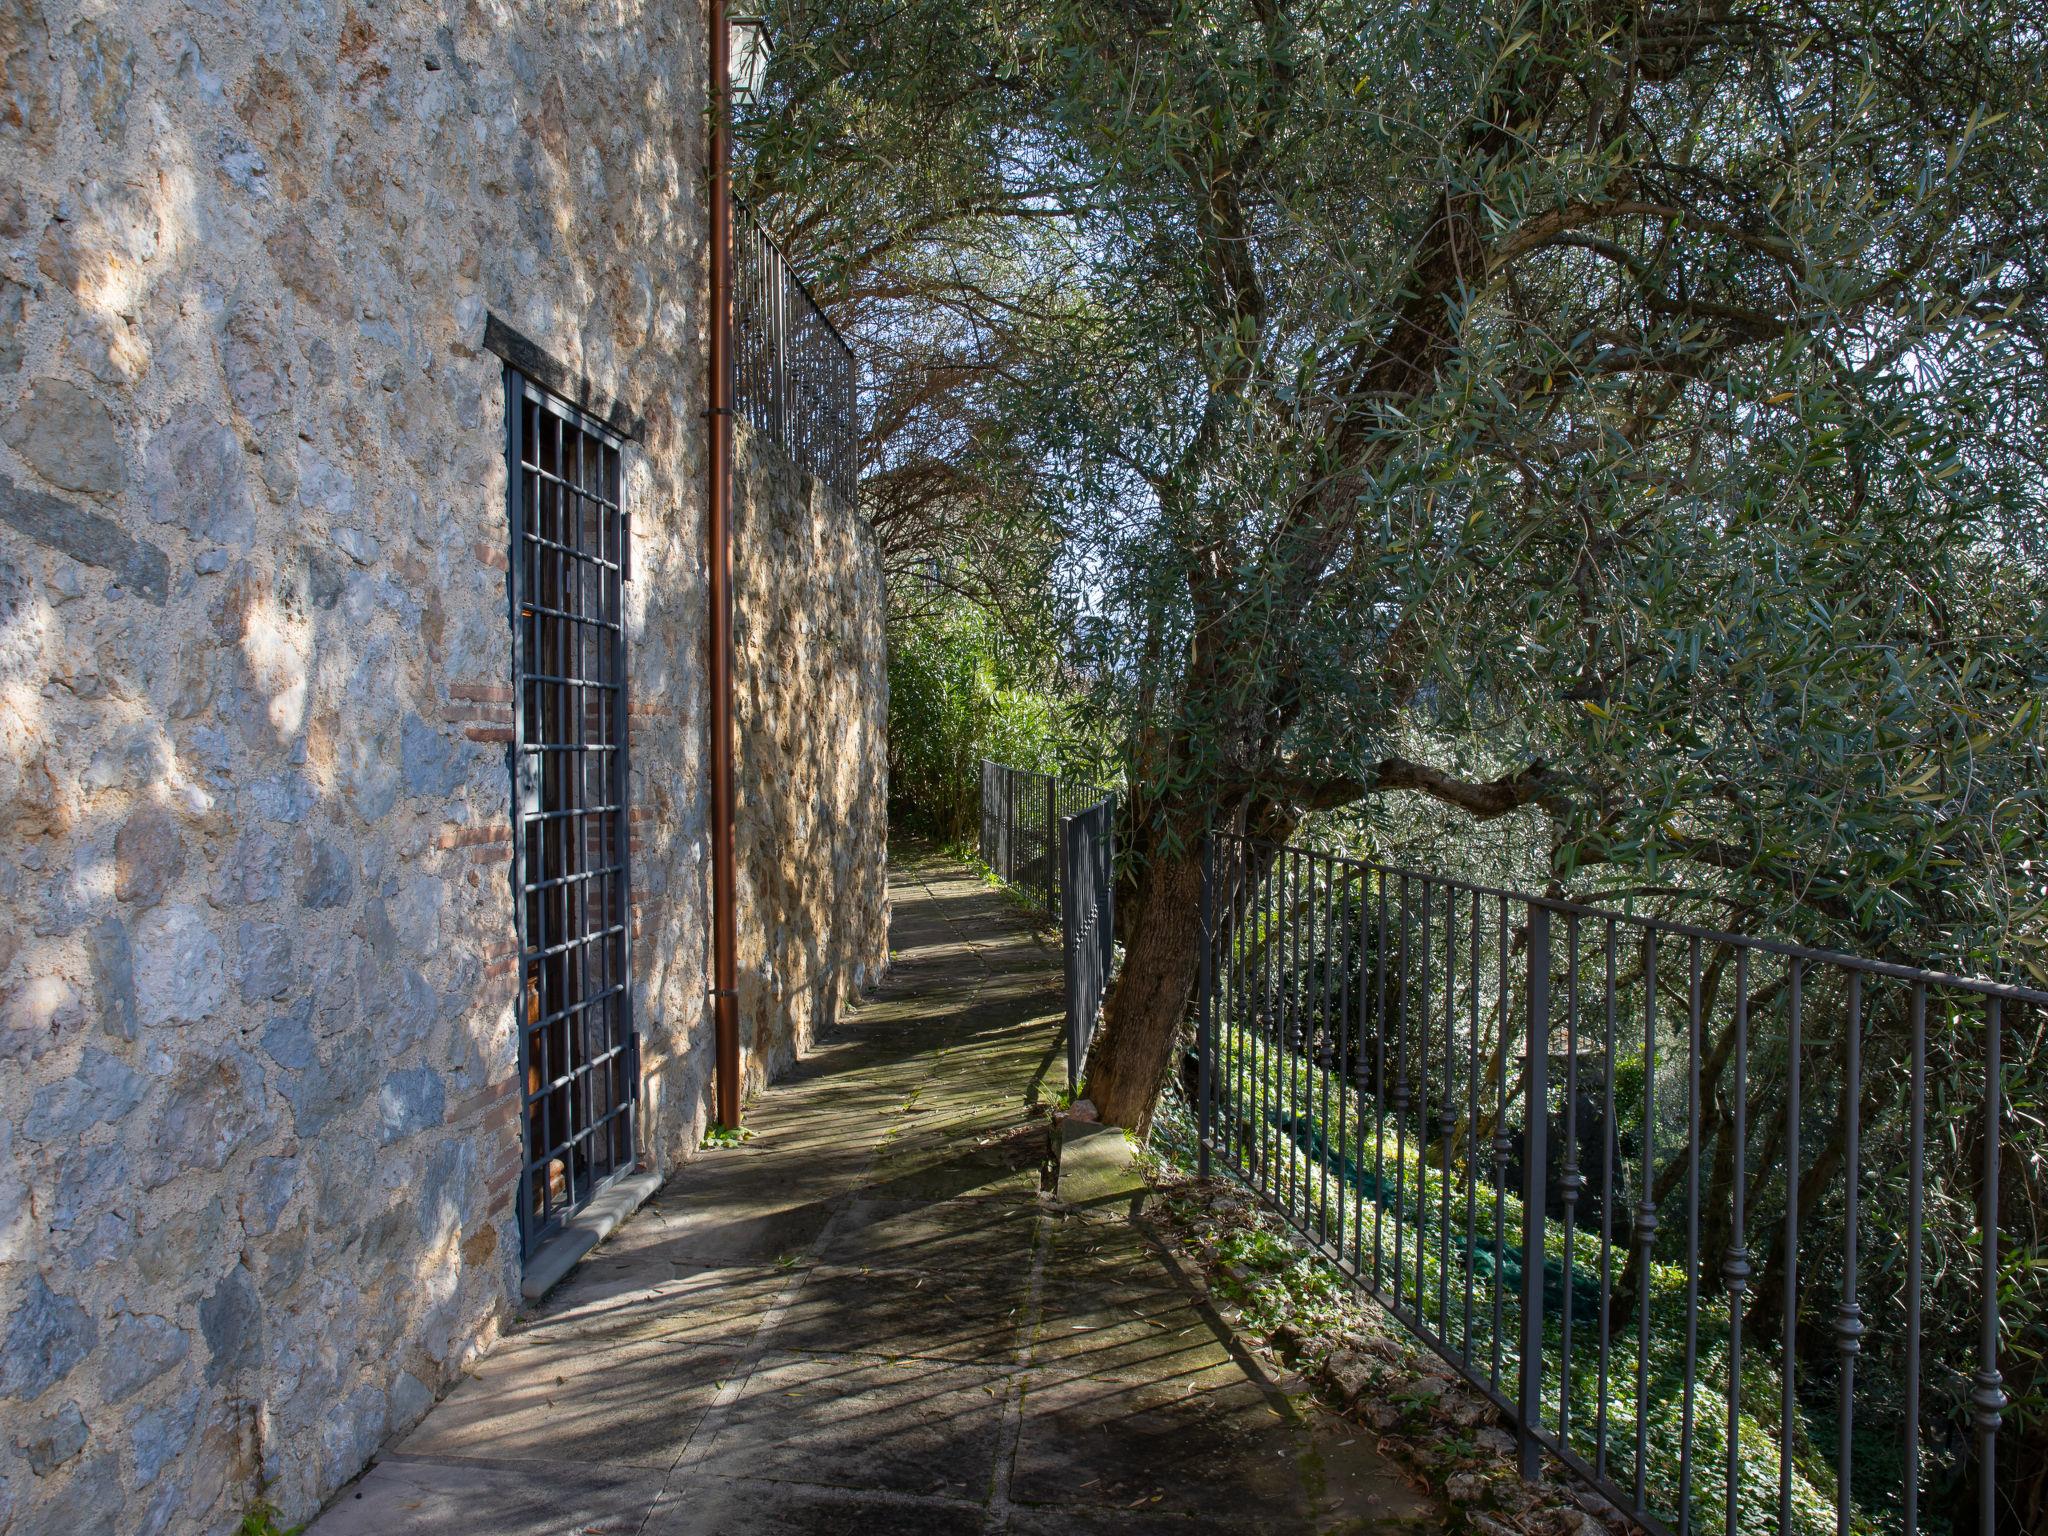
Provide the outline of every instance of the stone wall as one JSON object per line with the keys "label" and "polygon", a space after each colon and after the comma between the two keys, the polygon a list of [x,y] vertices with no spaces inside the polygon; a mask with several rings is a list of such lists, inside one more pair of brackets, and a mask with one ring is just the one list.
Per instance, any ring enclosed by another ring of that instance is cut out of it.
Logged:
{"label": "stone wall", "polygon": [[814,476],[796,471],[778,444],[741,426],[735,454],[735,631],[740,1017],[750,1087],[773,1075],[802,1052],[858,991],[878,980],[887,962],[886,828],[886,649],[882,576],[878,553],[866,523]]}
{"label": "stone wall", "polygon": [[697,1145],[706,1106],[702,272],[702,13],[693,0],[564,7],[540,3],[0,0],[0,1206],[0,1531],[228,1531],[260,1491],[300,1519],[424,1409],[510,1313],[521,1267],[513,1196],[519,1153],[506,754],[510,716],[501,365],[479,345],[494,312],[646,421],[626,460],[636,565],[629,593],[647,1161],[667,1167]]}

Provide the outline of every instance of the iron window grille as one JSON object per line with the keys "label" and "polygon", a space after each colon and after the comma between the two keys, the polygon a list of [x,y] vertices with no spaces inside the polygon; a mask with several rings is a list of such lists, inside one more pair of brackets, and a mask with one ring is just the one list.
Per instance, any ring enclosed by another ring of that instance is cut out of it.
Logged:
{"label": "iron window grille", "polygon": [[620,436],[507,367],[511,617],[514,645],[513,838],[524,1162],[519,1197],[523,1249],[529,1257],[603,1186],[634,1167],[639,1063],[632,1000],[627,665],[623,588],[630,575],[630,527],[622,497]]}

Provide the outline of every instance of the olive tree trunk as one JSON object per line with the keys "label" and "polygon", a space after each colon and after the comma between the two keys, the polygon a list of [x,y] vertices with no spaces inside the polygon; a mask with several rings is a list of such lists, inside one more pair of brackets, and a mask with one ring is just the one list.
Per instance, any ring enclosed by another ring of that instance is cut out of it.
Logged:
{"label": "olive tree trunk", "polygon": [[1134,920],[1126,931],[1123,965],[1106,1005],[1103,1031],[1090,1053],[1085,1089],[1103,1121],[1142,1133],[1148,1128],[1156,1100],[1173,1066],[1175,1046],[1193,995],[1199,971],[1202,869],[1200,840],[1190,839],[1171,851],[1155,851],[1138,863]]}

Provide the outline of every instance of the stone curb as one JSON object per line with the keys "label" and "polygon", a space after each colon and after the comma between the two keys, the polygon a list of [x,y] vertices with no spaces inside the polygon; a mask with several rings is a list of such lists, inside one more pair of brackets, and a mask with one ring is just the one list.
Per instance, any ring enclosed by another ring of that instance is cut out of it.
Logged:
{"label": "stone curb", "polygon": [[1137,1164],[1136,1151],[1121,1128],[1063,1116],[1057,1124],[1057,1193],[1062,1203],[1071,1211],[1084,1217],[1122,1221],[1136,1218],[1150,1189]]}

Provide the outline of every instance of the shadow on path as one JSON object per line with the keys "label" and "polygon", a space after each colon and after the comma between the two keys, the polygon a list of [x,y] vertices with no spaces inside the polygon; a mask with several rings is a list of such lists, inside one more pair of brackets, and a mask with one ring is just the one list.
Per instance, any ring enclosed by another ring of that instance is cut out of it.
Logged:
{"label": "shadow on path", "polygon": [[1006,900],[960,868],[913,848],[892,867],[892,966],[884,985],[749,1109],[756,1140],[689,1163],[311,1527],[313,1536],[774,1533],[1148,1533],[1370,1531],[1435,1522],[1355,1427],[1324,1419],[1294,1383],[1273,1379],[1237,1344],[1196,1287],[1137,1226],[1068,1215],[1040,1194],[1046,1084],[1062,1081],[1059,961]]}

